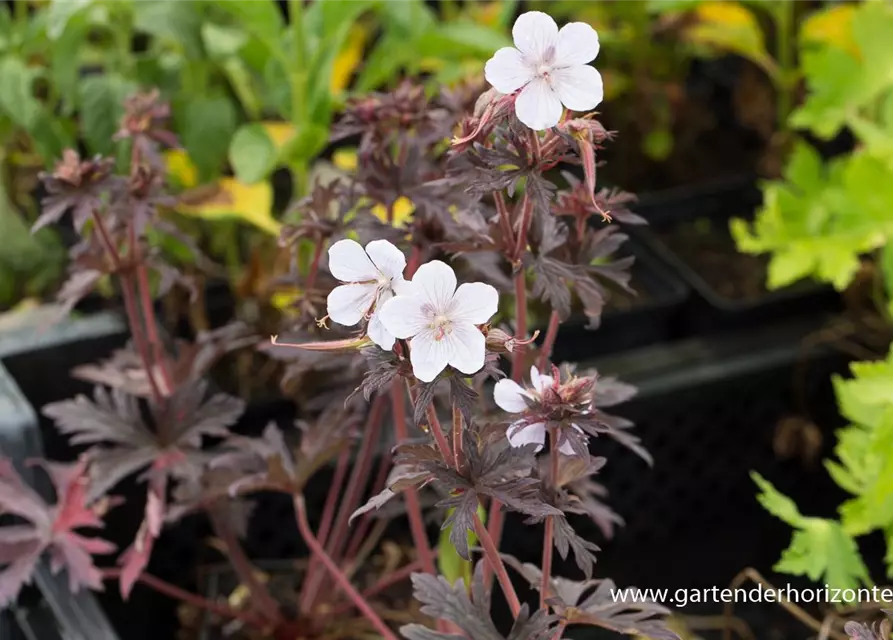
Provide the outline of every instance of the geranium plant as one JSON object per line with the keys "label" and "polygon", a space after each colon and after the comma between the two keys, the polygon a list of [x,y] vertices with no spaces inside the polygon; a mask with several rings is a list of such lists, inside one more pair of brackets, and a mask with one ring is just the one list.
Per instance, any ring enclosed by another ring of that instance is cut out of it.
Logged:
{"label": "geranium plant", "polygon": [[[602,100],[598,71],[587,65],[599,52],[597,33],[585,24],[558,25],[545,13],[529,12],[515,21],[513,47],[497,51],[484,71],[493,88],[481,94],[465,89],[430,98],[410,84],[349,102],[334,135],[359,135],[358,168],[350,178],[315,188],[293,206],[299,221],[283,228],[279,243],[290,252],[307,241],[314,247],[309,267],[282,283],[300,291],[278,334],[260,345],[281,366],[283,390],[299,400],[302,411],[298,444],[273,424],[254,437],[231,433],[244,403],[208,386],[206,372],[226,352],[258,342],[255,334],[235,324],[172,346],[158,328],[152,298],[169,286],[191,284],[145,244],[149,230],[189,241],[160,214],[167,205],[158,145],[176,143],[164,128],[167,109],[153,93],[129,100],[119,135],[132,141],[128,172],[118,177],[105,159],[82,160],[72,151],[45,179],[51,194],[39,224],[55,223],[70,209],[82,241],[72,252],[70,279],[60,296],[68,307],[106,274],[118,281],[134,341],[107,361],[78,369],[77,376],[100,384],[94,394],[51,404],[42,410],[73,443],[88,447],[77,464],[57,479],[57,506],[45,506],[5,465],[0,468],[0,512],[23,516],[33,524],[0,528],[0,591],[8,602],[29,579],[32,565],[15,559],[22,548],[32,557],[47,550],[77,585],[100,588],[99,579],[118,581],[125,598],[138,582],[271,637],[416,638],[506,638],[491,616],[490,587],[496,579],[510,608],[512,638],[560,638],[568,625],[585,624],[656,638],[676,638],[663,622],[668,610],[654,603],[614,603],[611,580],[592,578],[597,546],[576,533],[573,515],[590,516],[609,536],[619,519],[601,500],[602,488],[590,478],[606,461],[589,453],[601,437],[614,438],[650,462],[629,421],[604,411],[634,395],[632,386],[549,361],[562,322],[578,303],[596,326],[607,296],[606,280],[626,288],[630,261],[611,258],[625,239],[611,220],[642,222],[624,208],[630,194],[596,189],[596,152],[611,135],[588,111]],[[249,597],[242,607],[214,602],[157,579],[145,570],[162,529],[189,512],[205,512]],[[310,553],[291,604],[276,599],[243,551],[239,538],[245,501],[260,491],[283,493],[292,500],[298,532]],[[97,568],[90,555],[113,551],[109,545],[74,530],[99,525],[116,484],[135,473],[146,487],[145,516],[115,568]],[[384,533],[377,521],[406,513],[415,554],[383,576],[365,563]],[[511,511],[544,528],[540,567],[499,552],[505,515]],[[387,587],[411,574],[417,606],[402,603],[403,616],[388,617]],[[335,466],[321,513],[309,513],[306,495],[317,472],[332,461]],[[543,343],[536,348],[526,320],[532,296],[552,308]],[[560,191],[545,173],[562,163],[581,164],[585,178]],[[554,551],[564,558],[571,553],[585,581],[554,575]],[[511,569],[540,594],[532,606],[510,578]],[[438,520],[449,536],[435,548],[428,534],[428,517]],[[389,413],[396,447],[382,454],[378,445]],[[451,552],[475,567],[472,572],[437,560]],[[410,216],[395,219],[401,198],[415,204]],[[510,365],[511,379],[502,379],[501,358]]]}

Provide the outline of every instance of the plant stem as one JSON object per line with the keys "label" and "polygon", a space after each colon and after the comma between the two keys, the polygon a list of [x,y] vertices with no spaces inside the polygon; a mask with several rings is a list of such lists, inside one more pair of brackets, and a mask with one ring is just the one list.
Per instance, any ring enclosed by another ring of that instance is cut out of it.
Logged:
{"label": "plant stem", "polygon": [[[342,451],[336,464],[334,476],[327,495],[320,526],[319,533],[320,539],[327,539],[334,519],[337,500],[341,495],[341,490],[347,474],[347,470],[350,459],[351,448],[347,445]],[[311,591],[310,583],[318,584],[319,580],[315,577],[319,570],[317,558],[312,557],[309,562],[299,598],[299,611],[309,611],[316,594]]]}
{"label": "plant stem", "polygon": [[521,607],[520,602],[509,577],[507,571],[498,551],[497,547],[477,513],[476,511],[474,517],[475,530],[482,544],[485,556],[490,567],[497,576],[514,618],[518,617]]}
{"label": "plant stem", "polygon": [[[227,606],[210,600],[200,595],[189,592],[147,573],[143,572],[138,576],[137,581],[164,595],[223,617],[239,620],[251,626],[259,629],[267,626],[266,622],[246,612],[238,611]],[[119,579],[122,573],[122,569],[115,568],[101,569],[103,580],[112,580]]]}
{"label": "plant stem", "polygon": [[[369,599],[412,575],[414,573],[424,570],[421,559],[417,559],[386,576],[382,578],[374,584],[360,592],[364,598]],[[352,608],[352,604],[340,604],[331,610],[330,615],[336,616],[345,612]]]}
{"label": "plant stem", "polygon": [[455,468],[459,471],[461,464],[463,425],[463,418],[461,412],[458,407],[454,403],[452,411],[452,435],[454,463]]}
{"label": "plant stem", "polygon": [[426,409],[426,413],[429,424],[429,429],[438,445],[442,456],[447,465],[451,465],[453,459],[448,442],[445,438],[442,427],[437,416],[436,411],[432,402]]}
{"label": "plant stem", "polygon": [[[542,574],[540,590],[540,607],[545,608],[550,588],[554,541],[554,520],[553,516],[547,516],[545,523],[545,532],[542,556]],[[556,429],[552,426],[549,430],[550,448],[550,483],[553,491],[557,489],[559,460],[558,441]]]}
{"label": "plant stem", "polygon": [[294,498],[297,524],[302,537],[312,552],[319,558],[337,585],[350,599],[359,610],[372,624],[385,640],[397,640],[397,638],[360,593],[356,591],[333,560],[325,551],[320,543],[313,534],[308,523],[305,504],[303,496],[299,495]]}
{"label": "plant stem", "polygon": [[778,2],[775,7],[777,48],[776,53],[779,71],[779,80],[776,88],[778,93],[777,106],[778,130],[784,132],[788,130],[788,119],[793,107],[793,95],[796,85],[794,58],[795,54],[793,37],[795,2]]}
{"label": "plant stem", "polygon": [[[334,557],[340,557],[347,537],[349,515],[357,508],[360,499],[379,438],[380,431],[385,403],[385,395],[377,395],[372,401],[366,423],[363,430],[363,439],[353,467],[345,494],[340,506],[331,536],[326,547],[326,552]],[[311,588],[311,592],[316,593],[317,588]]]}
{"label": "plant stem", "polygon": [[283,619],[278,605],[271,595],[266,587],[256,576],[254,567],[245,554],[240,543],[220,510],[219,503],[212,503],[207,510],[214,530],[226,549],[228,558],[241,583],[247,587],[251,595],[252,602],[266,619],[277,624]]}
{"label": "plant stem", "polygon": [[503,235],[505,236],[505,242],[507,245],[513,243],[514,237],[511,221],[504,195],[502,192],[494,192],[493,196],[497,211]]}
{"label": "plant stem", "polygon": [[316,244],[305,285],[305,292],[309,292],[315,284],[319,269],[319,265],[323,248],[323,242],[320,238]]}
{"label": "plant stem", "polygon": [[541,349],[538,367],[541,372],[544,370],[551,355],[557,335],[560,323],[560,318],[557,312],[553,310],[551,313],[546,335]]}
{"label": "plant stem", "polygon": [[[369,530],[374,519],[371,513],[365,513],[351,535],[344,558],[354,560],[358,557],[359,550],[368,538]],[[379,463],[378,470],[372,488],[372,495],[376,495],[384,490],[392,460],[390,454],[386,454],[381,456]]]}
{"label": "plant stem", "polygon": [[[437,574],[434,559],[434,553],[431,548],[424,522],[422,510],[417,491],[414,487],[410,487],[404,493],[407,505],[407,513],[415,545],[419,554],[419,558],[425,571],[433,575]],[[396,439],[398,443],[408,438],[404,398],[398,383],[394,383],[391,389],[392,407]]]}

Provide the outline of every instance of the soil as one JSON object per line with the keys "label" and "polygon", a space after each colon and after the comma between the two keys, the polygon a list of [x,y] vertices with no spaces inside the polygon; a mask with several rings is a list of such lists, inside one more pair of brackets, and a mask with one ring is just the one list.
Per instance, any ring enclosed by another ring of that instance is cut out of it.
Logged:
{"label": "soil", "polygon": [[[765,255],[751,255],[739,253],[729,232],[726,220],[719,222],[706,218],[700,218],[695,220],[677,224],[667,229],[659,229],[655,231],[659,239],[710,285],[713,290],[723,297],[741,301],[757,300],[767,294],[766,282],[769,257]],[[805,285],[791,285],[795,287]]]}

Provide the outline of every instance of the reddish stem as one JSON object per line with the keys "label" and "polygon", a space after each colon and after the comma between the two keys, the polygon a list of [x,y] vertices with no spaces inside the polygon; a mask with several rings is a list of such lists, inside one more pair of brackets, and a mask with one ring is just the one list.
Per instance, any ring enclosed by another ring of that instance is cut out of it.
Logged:
{"label": "reddish stem", "polygon": [[250,593],[252,602],[264,617],[277,624],[283,619],[278,605],[266,587],[256,576],[254,567],[245,554],[235,534],[221,513],[217,504],[212,504],[207,511],[216,534],[222,541],[227,552],[227,557],[240,581],[247,587]]}
{"label": "reddish stem", "polygon": [[[411,576],[411,574],[424,570],[422,560],[417,559],[381,579],[361,592],[362,596],[368,600],[388,588]],[[336,616],[345,612],[352,608],[352,604],[341,604],[333,608],[330,615]]]}
{"label": "reddish stem", "polygon": [[411,251],[410,257],[407,264],[406,271],[406,277],[411,279],[421,262],[422,254],[420,246],[413,244]]}
{"label": "reddish stem", "polygon": [[[545,609],[550,587],[554,540],[554,520],[553,516],[547,516],[545,523],[545,532],[542,556],[542,572],[540,592],[540,607]],[[550,480],[553,491],[558,485],[558,477],[559,457],[557,431],[552,426],[549,430],[550,448]]]}
{"label": "reddish stem", "polygon": [[516,240],[513,256],[515,262],[520,261],[524,251],[527,246],[527,236],[532,217],[533,201],[528,192],[525,192],[519,204],[520,209],[518,234]]}
{"label": "reddish stem", "polygon": [[551,354],[557,335],[560,323],[560,319],[559,314],[552,310],[546,334],[540,353],[538,367],[541,372],[545,370],[548,360],[551,356]]}
{"label": "reddish stem", "polygon": [[349,598],[359,610],[372,624],[385,640],[397,640],[397,638],[372,608],[365,598],[353,588],[350,582],[314,536],[308,522],[304,500],[302,496],[298,495],[294,499],[297,524],[302,537],[314,555],[318,557],[328,571],[335,583]]}
{"label": "reddish stem", "polygon": [[[337,462],[333,479],[328,493],[323,511],[319,533],[320,539],[327,539],[335,516],[335,509],[346,476],[350,458],[351,448],[347,445],[342,451]],[[316,594],[309,587],[310,583],[318,584],[319,580],[316,576],[320,569],[316,558],[311,558],[303,583],[299,601],[299,611],[308,611]]]}
{"label": "reddish stem", "polygon": [[140,246],[135,235],[135,225],[131,222],[129,226],[129,232],[131,247],[136,274],[137,288],[147,333],[147,341],[152,353],[153,364],[161,374],[163,384],[167,395],[173,392],[174,386],[172,377],[165,354],[163,345],[158,332],[158,325],[152,300],[146,265],[142,262]]}
{"label": "reddish stem", "polygon": [[[419,554],[419,558],[425,571],[433,575],[437,574],[434,559],[434,553],[430,546],[425,525],[421,506],[417,491],[413,486],[404,492],[407,504],[407,513],[415,545]],[[392,408],[394,420],[395,434],[398,443],[408,438],[408,433],[404,399],[399,384],[395,383],[391,388]]]}
{"label": "reddish stem", "polygon": [[503,235],[506,246],[510,245],[514,239],[514,234],[512,228],[511,220],[505,198],[502,192],[494,192],[493,195]]}
{"label": "reddish stem", "polygon": [[462,440],[463,420],[461,412],[458,407],[454,404],[452,411],[452,436],[454,460],[454,466],[459,471],[461,465],[462,445]]}
{"label": "reddish stem", "polygon": [[429,424],[429,429],[438,445],[442,456],[447,465],[451,465],[453,458],[451,454],[450,447],[443,433],[442,427],[437,416],[436,411],[432,402],[426,409],[426,413]]}
{"label": "reddish stem", "polygon": [[[352,470],[344,498],[340,506],[330,539],[326,547],[326,552],[334,557],[340,557],[347,537],[349,517],[358,505],[369,471],[379,437],[385,403],[385,396],[377,395],[372,401],[364,430],[362,443]],[[312,593],[317,590],[311,589]]]}
{"label": "reddish stem", "polygon": [[[364,542],[374,519],[371,512],[363,515],[350,538],[344,557],[347,559],[353,559],[359,551]],[[372,488],[372,495],[376,495],[382,491],[385,487],[389,470],[391,465],[391,456],[388,454],[381,456],[376,475]]]}
{"label": "reddish stem", "polygon": [[[147,573],[143,572],[138,576],[137,581],[164,595],[223,617],[239,620],[250,626],[261,629],[267,626],[266,622],[247,612],[238,611],[227,606],[210,600],[200,595],[189,592]],[[117,568],[101,569],[103,580],[115,580],[120,578],[123,570]]]}
{"label": "reddish stem", "polygon": [[498,551],[497,547],[477,513],[475,512],[474,518],[475,530],[482,544],[484,554],[491,569],[495,572],[512,612],[513,617],[517,618],[520,612],[521,607],[520,602],[509,577],[505,566]]}

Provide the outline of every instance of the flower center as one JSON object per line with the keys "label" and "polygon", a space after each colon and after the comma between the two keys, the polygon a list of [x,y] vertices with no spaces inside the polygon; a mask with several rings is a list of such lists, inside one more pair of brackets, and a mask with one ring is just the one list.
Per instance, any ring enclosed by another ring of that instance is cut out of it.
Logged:
{"label": "flower center", "polygon": [[429,318],[429,327],[433,332],[435,341],[441,341],[452,331],[452,322],[447,315],[435,309],[430,305],[426,305],[423,310]]}

